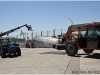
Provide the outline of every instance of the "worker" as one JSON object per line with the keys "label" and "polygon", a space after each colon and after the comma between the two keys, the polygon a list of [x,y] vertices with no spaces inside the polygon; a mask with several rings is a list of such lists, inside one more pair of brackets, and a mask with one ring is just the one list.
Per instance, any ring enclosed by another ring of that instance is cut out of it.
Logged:
{"label": "worker", "polygon": [[28,41],[26,41],[26,48],[29,48],[30,46]]}

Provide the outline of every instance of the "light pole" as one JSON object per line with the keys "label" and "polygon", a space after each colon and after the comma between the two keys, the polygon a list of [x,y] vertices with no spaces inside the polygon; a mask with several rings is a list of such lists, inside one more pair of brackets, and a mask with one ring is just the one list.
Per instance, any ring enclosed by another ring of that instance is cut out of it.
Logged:
{"label": "light pole", "polygon": [[32,33],[32,41],[33,39],[33,31]]}
{"label": "light pole", "polygon": [[26,34],[28,33],[24,32],[24,38],[26,42]]}
{"label": "light pole", "polygon": [[47,31],[47,36],[49,36],[49,32],[51,31]]}
{"label": "light pole", "polygon": [[18,35],[16,35],[16,42],[18,42]]}
{"label": "light pole", "polygon": [[20,34],[20,40],[21,38],[21,32]]}
{"label": "light pole", "polygon": [[37,37],[37,33],[36,31],[36,35]]}
{"label": "light pole", "polygon": [[[32,32],[32,39],[33,41],[33,36],[34,32]],[[33,31],[35,31],[34,29]]]}
{"label": "light pole", "polygon": [[69,18],[67,18],[71,21],[72,25],[74,25],[73,21]]}
{"label": "light pole", "polygon": [[62,28],[61,30],[61,37],[62,35]]}
{"label": "light pole", "polygon": [[24,32],[23,31],[23,40],[25,36]]}
{"label": "light pole", "polygon": [[18,35],[16,35],[16,38],[18,38]]}
{"label": "light pole", "polygon": [[28,32],[27,34],[27,39],[29,42]]}
{"label": "light pole", "polygon": [[41,37],[43,32],[44,31],[41,31]]}
{"label": "light pole", "polygon": [[54,31],[54,38],[55,36],[55,30],[57,29],[52,30]]}

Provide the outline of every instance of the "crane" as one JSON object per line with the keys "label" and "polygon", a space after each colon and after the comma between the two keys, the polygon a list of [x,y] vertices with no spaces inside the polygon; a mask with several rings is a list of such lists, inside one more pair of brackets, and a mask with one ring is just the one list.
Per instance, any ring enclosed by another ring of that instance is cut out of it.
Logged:
{"label": "crane", "polygon": [[14,31],[19,29],[25,26],[28,28],[28,31],[32,31],[32,29],[31,25],[29,25],[25,24],[25,25],[20,26],[10,30],[2,33],[1,32],[0,37],[1,37],[10,33],[14,32]]}

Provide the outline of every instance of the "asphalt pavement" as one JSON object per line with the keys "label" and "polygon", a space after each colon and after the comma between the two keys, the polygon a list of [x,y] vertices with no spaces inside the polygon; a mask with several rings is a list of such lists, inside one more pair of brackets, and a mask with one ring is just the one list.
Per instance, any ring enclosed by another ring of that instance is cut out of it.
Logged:
{"label": "asphalt pavement", "polygon": [[22,54],[23,55],[18,57],[13,55],[9,55],[5,58],[0,58],[0,74],[80,74],[78,73],[85,74],[100,74],[100,67],[99,69],[100,61],[100,51],[96,50],[92,53],[88,55],[89,54],[84,53],[83,50],[79,50],[77,55],[74,57],[72,57],[68,56],[64,50],[58,50],[51,48],[21,48]]}

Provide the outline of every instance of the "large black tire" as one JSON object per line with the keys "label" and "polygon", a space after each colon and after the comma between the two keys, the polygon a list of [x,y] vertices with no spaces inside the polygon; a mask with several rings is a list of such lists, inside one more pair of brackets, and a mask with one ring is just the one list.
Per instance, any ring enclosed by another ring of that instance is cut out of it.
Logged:
{"label": "large black tire", "polygon": [[93,49],[84,49],[82,50],[86,53],[91,53],[95,50]]}
{"label": "large black tire", "polygon": [[53,45],[53,48],[55,48],[55,45]]}
{"label": "large black tire", "polygon": [[0,53],[1,57],[1,58],[5,58],[6,56],[6,50],[2,48],[1,49],[1,55]]}
{"label": "large black tire", "polygon": [[57,46],[57,50],[65,50],[65,46]]}
{"label": "large black tire", "polygon": [[65,46],[64,47],[63,45],[62,50],[65,50]]}
{"label": "large black tire", "polygon": [[57,50],[60,50],[59,46],[57,46]]}
{"label": "large black tire", "polygon": [[12,53],[15,55],[16,55],[16,53]]}
{"label": "large black tire", "polygon": [[17,56],[21,56],[21,50],[18,46],[17,51]]}
{"label": "large black tire", "polygon": [[77,46],[75,42],[67,42],[66,45],[65,49],[67,54],[69,55],[67,56],[75,56],[77,54],[78,50]]}

